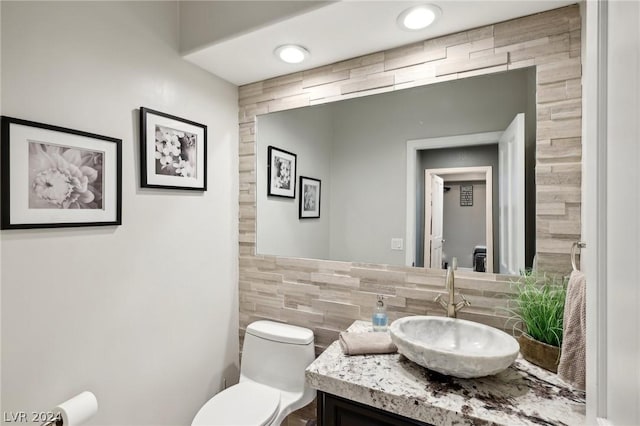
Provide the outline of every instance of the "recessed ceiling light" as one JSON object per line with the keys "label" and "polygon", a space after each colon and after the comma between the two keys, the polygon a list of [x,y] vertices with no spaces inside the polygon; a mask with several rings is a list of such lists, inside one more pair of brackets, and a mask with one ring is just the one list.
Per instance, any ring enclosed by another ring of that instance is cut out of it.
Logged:
{"label": "recessed ceiling light", "polygon": [[424,29],[433,23],[442,13],[440,8],[431,4],[425,4],[423,5],[418,5],[405,10],[398,16],[397,21],[398,25],[403,29],[412,31]]}
{"label": "recessed ceiling light", "polygon": [[285,62],[293,64],[299,63],[305,60],[310,54],[308,50],[301,46],[295,45],[282,45],[275,49],[274,54],[280,59]]}

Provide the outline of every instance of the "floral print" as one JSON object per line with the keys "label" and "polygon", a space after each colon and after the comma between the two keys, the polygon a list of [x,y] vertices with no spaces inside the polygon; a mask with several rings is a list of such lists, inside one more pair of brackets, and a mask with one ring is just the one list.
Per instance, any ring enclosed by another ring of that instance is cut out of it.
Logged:
{"label": "floral print", "polygon": [[194,134],[158,125],[156,125],[155,141],[156,147],[155,153],[156,165],[156,174],[178,176],[196,178],[196,135]]}
{"label": "floral print", "polygon": [[103,153],[75,148],[30,141],[29,146],[29,208],[42,209],[102,209],[102,171]]}

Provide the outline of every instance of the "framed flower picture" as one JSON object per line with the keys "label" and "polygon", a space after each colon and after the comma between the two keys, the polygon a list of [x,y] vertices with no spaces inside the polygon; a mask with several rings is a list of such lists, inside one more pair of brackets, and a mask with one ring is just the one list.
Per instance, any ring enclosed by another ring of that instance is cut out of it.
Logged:
{"label": "framed flower picture", "polygon": [[188,120],[164,113],[141,107],[140,111],[141,145],[141,187],[160,188],[206,191],[207,187],[207,126]]}
{"label": "framed flower picture", "polygon": [[317,179],[301,176],[300,179],[300,189],[299,212],[299,219],[312,218],[320,218],[321,181]]}
{"label": "framed flower picture", "polygon": [[268,181],[268,195],[273,196],[277,196],[291,198],[295,198],[296,166],[296,154],[285,151],[272,146],[268,146],[268,165],[267,169]]}
{"label": "framed flower picture", "polygon": [[122,141],[118,139],[51,125],[3,116],[1,120],[1,229],[21,229],[117,225],[121,225],[122,183]]}

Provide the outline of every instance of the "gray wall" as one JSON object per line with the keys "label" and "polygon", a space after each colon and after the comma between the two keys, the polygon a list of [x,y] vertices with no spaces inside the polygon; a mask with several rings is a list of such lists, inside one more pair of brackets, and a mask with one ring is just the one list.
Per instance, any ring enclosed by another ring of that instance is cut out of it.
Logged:
{"label": "gray wall", "polygon": [[[470,147],[423,150],[419,152],[419,170],[417,178],[416,197],[416,225],[417,231],[416,252],[417,266],[423,266],[424,246],[424,234],[425,230],[424,221],[424,174],[425,169],[483,166],[492,166],[493,198],[493,215],[494,271],[498,271],[499,261],[499,238],[498,191],[499,187],[498,174],[498,144],[491,145],[471,146]],[[444,236],[446,240],[443,252],[447,253],[450,246],[449,242],[453,236],[451,231]],[[444,226],[447,227],[448,218],[445,214]],[[482,228],[484,233],[484,222]]]}
{"label": "gray wall", "polygon": [[[189,64],[178,55],[177,2],[2,2],[2,114],[123,139],[123,225],[114,227],[1,231],[2,327],[2,412],[44,411],[84,390],[92,390],[99,400],[99,413],[88,425],[189,425],[200,406],[221,388],[224,376],[231,382],[237,379],[238,343],[237,237],[238,233],[238,165],[237,88]],[[208,125],[208,190],[204,192],[139,188],[138,110],[142,105]]]}
{"label": "gray wall", "polygon": [[[325,106],[311,110],[302,109],[260,116],[257,121],[257,131],[259,135],[257,147],[257,213],[260,218],[257,224],[256,251],[260,254],[274,254],[285,256],[326,259],[330,257],[330,237],[331,185],[332,125],[331,110]],[[295,199],[267,195],[267,165],[269,144],[297,155],[297,167],[295,189],[296,195]],[[321,180],[321,189],[320,218],[299,219],[299,204],[300,196],[299,179],[300,175]]]}
{"label": "gray wall", "polygon": [[[486,185],[485,181],[451,182],[445,180],[444,186],[451,189],[444,192],[443,203],[443,237],[445,241],[442,253],[446,255],[446,261],[450,262],[453,257],[458,258],[458,267],[467,268],[473,268],[473,248],[478,245],[486,245],[486,235],[485,231],[486,223]],[[460,185],[471,185],[473,189],[473,206],[460,206]]]}

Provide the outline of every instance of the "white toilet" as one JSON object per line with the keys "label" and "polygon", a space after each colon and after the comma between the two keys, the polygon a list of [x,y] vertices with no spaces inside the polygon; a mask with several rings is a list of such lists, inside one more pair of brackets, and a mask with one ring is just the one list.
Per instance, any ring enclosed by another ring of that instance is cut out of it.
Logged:
{"label": "white toilet", "polygon": [[191,426],[278,426],[288,414],[310,403],[315,398],[316,392],[305,384],[305,369],[315,359],[314,338],[312,330],[301,327],[269,321],[256,321],[247,327],[244,340],[239,383],[219,393],[203,405],[194,418]]}

